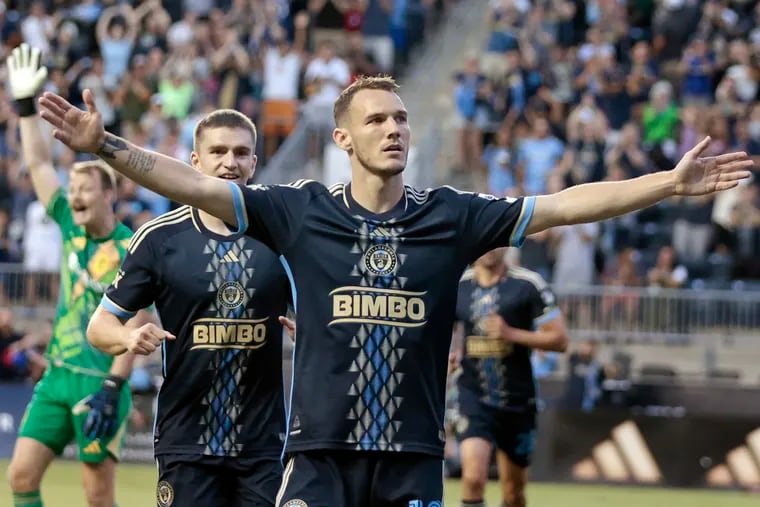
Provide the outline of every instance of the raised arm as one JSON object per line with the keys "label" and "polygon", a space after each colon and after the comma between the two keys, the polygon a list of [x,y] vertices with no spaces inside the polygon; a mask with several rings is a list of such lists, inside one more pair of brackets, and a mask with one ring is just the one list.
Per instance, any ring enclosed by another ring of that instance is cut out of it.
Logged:
{"label": "raised arm", "polygon": [[674,170],[659,172],[624,181],[593,183],[575,186],[554,194],[536,197],[534,211],[526,232],[529,235],[556,226],[601,221],[651,206],[669,197],[704,195],[736,187],[740,180],[748,178],[751,174],[749,170],[753,164],[745,152],[730,153],[712,157],[700,157],[710,143],[711,138],[707,137],[685,154]]}
{"label": "raised arm", "polygon": [[59,95],[47,92],[39,99],[40,115],[54,127],[53,136],[75,151],[96,154],[117,171],[141,185],[172,200],[201,209],[231,224],[240,226],[245,223],[241,193],[235,185],[217,178],[205,176],[184,162],[137,146],[104,130],[102,119],[95,106],[92,92],[86,89],[82,96],[88,111],[79,110]]}
{"label": "raised arm", "polygon": [[41,51],[22,43],[7,59],[8,72],[11,91],[20,117],[19,122],[23,159],[29,171],[35,192],[39,201],[46,207],[54,193],[60,188],[61,184],[53,165],[49,149],[50,145],[49,141],[43,138],[34,104],[34,97],[44,82],[47,74],[46,69],[40,66]]}

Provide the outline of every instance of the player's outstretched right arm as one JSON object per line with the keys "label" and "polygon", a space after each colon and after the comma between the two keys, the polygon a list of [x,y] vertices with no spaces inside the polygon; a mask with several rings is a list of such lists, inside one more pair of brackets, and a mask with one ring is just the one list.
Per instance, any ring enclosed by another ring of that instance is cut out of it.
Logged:
{"label": "player's outstretched right arm", "polygon": [[50,92],[45,92],[39,101],[41,117],[54,127],[53,136],[75,151],[95,154],[119,172],[143,186],[175,201],[204,210],[228,223],[240,226],[246,222],[242,214],[243,206],[239,190],[229,182],[201,174],[189,165],[178,160],[140,147],[105,131],[100,113],[96,109],[92,92],[86,89],[82,94],[87,111],[76,108],[62,97]]}
{"label": "player's outstretched right arm", "polygon": [[41,51],[36,48],[31,48],[28,44],[24,43],[12,51],[6,62],[11,93],[16,105],[19,116],[19,125],[23,158],[29,172],[37,198],[46,208],[51,198],[61,185],[51,159],[48,140],[43,139],[34,103],[34,98],[46,79],[47,71],[45,67],[40,65]]}

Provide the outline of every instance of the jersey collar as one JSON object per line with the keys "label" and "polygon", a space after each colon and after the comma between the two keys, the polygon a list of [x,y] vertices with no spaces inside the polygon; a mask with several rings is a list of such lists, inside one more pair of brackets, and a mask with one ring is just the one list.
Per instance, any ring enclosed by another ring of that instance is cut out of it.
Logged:
{"label": "jersey collar", "polygon": [[406,211],[408,202],[407,190],[405,186],[403,196],[394,207],[384,213],[378,214],[368,210],[355,201],[351,193],[351,183],[349,183],[345,186],[344,193],[344,203],[349,210],[362,216],[363,217],[378,221],[386,221],[401,215]]}

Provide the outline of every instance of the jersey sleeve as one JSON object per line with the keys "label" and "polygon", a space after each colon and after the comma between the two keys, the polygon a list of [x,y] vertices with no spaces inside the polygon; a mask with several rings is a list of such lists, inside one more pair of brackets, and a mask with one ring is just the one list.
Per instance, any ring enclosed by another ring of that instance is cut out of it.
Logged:
{"label": "jersey sleeve", "polygon": [[557,304],[556,297],[549,286],[539,275],[535,274],[539,279],[539,283],[530,283],[529,309],[533,324],[534,329],[538,329],[542,325],[561,315],[561,312]]}
{"label": "jersey sleeve", "polygon": [[59,187],[53,194],[47,204],[46,212],[60,227],[63,239],[65,240],[71,237],[75,227],[73,220],[73,216],[69,204],[62,187]]}
{"label": "jersey sleeve", "polygon": [[301,226],[311,194],[302,186],[297,183],[285,185],[253,185],[247,186],[231,183],[236,215],[240,229],[246,231],[248,235],[264,243],[274,251],[280,254],[284,252],[297,236]]}
{"label": "jersey sleeve", "polygon": [[150,307],[156,299],[156,287],[157,275],[156,268],[159,260],[151,233],[138,230],[129,245],[120,269],[101,300],[101,305],[107,310],[122,319],[128,319],[134,316],[139,310]]}
{"label": "jersey sleeve", "polygon": [[465,193],[459,193],[457,197],[457,206],[464,219],[460,221],[460,229],[459,233],[462,238],[462,244],[466,251],[467,262],[472,262],[485,253],[495,248],[507,246],[520,247],[524,241],[527,228],[532,216],[535,204],[535,197],[515,198],[500,198],[487,194]]}

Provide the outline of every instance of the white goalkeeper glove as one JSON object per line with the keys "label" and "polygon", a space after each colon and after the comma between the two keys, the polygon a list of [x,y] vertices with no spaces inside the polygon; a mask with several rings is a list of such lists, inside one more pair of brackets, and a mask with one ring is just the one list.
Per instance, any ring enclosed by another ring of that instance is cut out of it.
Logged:
{"label": "white goalkeeper glove", "polygon": [[35,114],[34,98],[36,94],[42,87],[47,77],[47,67],[40,66],[41,52],[38,48],[33,48],[23,42],[19,47],[15,48],[7,58],[8,78],[12,97],[16,102],[20,116],[31,116]]}

